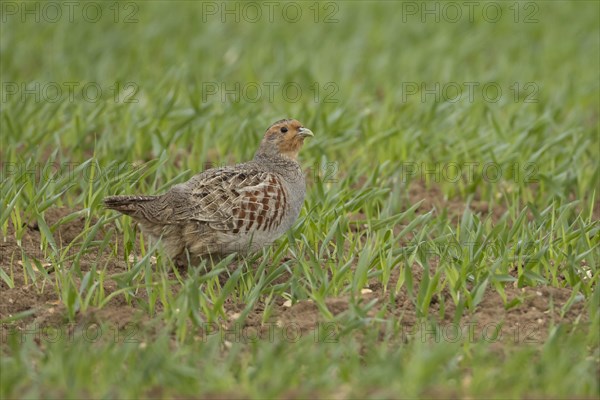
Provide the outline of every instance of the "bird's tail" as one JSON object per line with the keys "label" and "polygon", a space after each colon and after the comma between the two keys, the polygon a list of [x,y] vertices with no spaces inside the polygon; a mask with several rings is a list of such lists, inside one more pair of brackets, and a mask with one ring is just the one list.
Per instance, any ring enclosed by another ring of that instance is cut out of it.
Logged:
{"label": "bird's tail", "polygon": [[111,196],[104,198],[104,204],[106,208],[115,210],[128,215],[134,214],[139,211],[141,203],[146,203],[154,200],[159,196],[140,196],[132,195],[134,196],[124,195],[118,195],[116,196]]}

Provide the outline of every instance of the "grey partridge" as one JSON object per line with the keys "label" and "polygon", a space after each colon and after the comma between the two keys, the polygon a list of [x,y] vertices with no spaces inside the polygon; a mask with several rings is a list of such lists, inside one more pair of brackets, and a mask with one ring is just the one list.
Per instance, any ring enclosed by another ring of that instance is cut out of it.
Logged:
{"label": "grey partridge", "polygon": [[312,137],[313,133],[295,119],[286,119],[275,122],[268,128],[253,159],[246,163],[208,170],[194,176],[189,181],[174,186],[164,194],[153,196],[111,196],[104,199],[105,206],[130,216],[139,223],[143,231],[155,240],[160,238],[168,256],[181,264],[189,256],[195,260],[207,256],[224,256],[235,252],[243,254],[256,251],[271,243],[292,227],[298,216],[305,197],[305,178],[297,159],[298,154],[306,137]]}

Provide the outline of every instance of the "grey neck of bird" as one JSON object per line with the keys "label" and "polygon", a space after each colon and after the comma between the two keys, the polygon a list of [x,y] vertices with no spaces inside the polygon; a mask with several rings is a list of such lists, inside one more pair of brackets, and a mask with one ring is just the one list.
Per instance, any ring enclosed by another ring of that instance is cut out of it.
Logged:
{"label": "grey neck of bird", "polygon": [[271,153],[262,151],[258,151],[254,156],[254,160],[269,164],[280,166],[285,165],[299,165],[298,161],[278,153]]}
{"label": "grey neck of bird", "polygon": [[270,169],[283,175],[299,175],[303,176],[300,165],[298,161],[279,154],[271,154],[259,151],[254,155],[254,161],[258,162],[262,165],[266,166]]}

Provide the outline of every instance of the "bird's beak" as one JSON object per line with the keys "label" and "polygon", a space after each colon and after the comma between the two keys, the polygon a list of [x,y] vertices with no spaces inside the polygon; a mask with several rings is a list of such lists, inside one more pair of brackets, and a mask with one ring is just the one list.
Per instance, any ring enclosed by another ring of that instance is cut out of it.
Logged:
{"label": "bird's beak", "polygon": [[301,127],[298,132],[299,135],[303,138],[310,137],[314,137],[314,133],[309,129],[307,128]]}

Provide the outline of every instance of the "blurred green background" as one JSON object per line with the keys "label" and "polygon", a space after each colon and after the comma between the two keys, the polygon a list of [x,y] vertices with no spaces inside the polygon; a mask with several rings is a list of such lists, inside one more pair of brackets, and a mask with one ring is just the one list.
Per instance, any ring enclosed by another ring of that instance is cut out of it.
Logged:
{"label": "blurred green background", "polygon": [[[539,163],[541,174],[556,178],[556,169],[593,168],[591,151],[597,149],[598,108],[598,2],[483,2],[468,6],[461,3],[379,2],[277,2],[273,4],[226,2],[138,2],[75,4],[72,9],[59,2],[59,8],[36,2],[4,2],[1,45],[5,144],[23,140],[15,126],[26,125],[36,135],[55,136],[53,144],[69,152],[70,159],[92,146],[90,138],[84,145],[66,132],[80,115],[79,129],[98,135],[96,152],[109,152],[118,159],[156,158],[165,140],[195,156],[186,166],[193,168],[209,147],[240,160],[251,156],[259,136],[270,122],[286,116],[297,118],[317,132],[310,155],[324,153],[338,162],[370,162],[392,158],[411,161],[495,159],[501,162],[516,158]],[[77,82],[74,101],[41,104],[21,85],[39,82],[37,92],[54,99],[53,82],[62,88],[61,99],[68,97],[68,82]],[[576,129],[553,156],[534,153],[568,129]],[[109,104],[98,110],[100,101],[85,101],[83,95],[94,100],[97,86]],[[422,85],[436,94],[411,91]],[[367,143],[370,151],[347,151],[355,145],[364,150]],[[467,84],[474,85],[472,102]],[[30,119],[31,113],[49,118]],[[25,147],[26,155],[39,150]],[[141,129],[145,132],[140,144],[138,133]],[[57,8],[62,16],[54,22]],[[7,129],[7,119],[16,130]]]}

